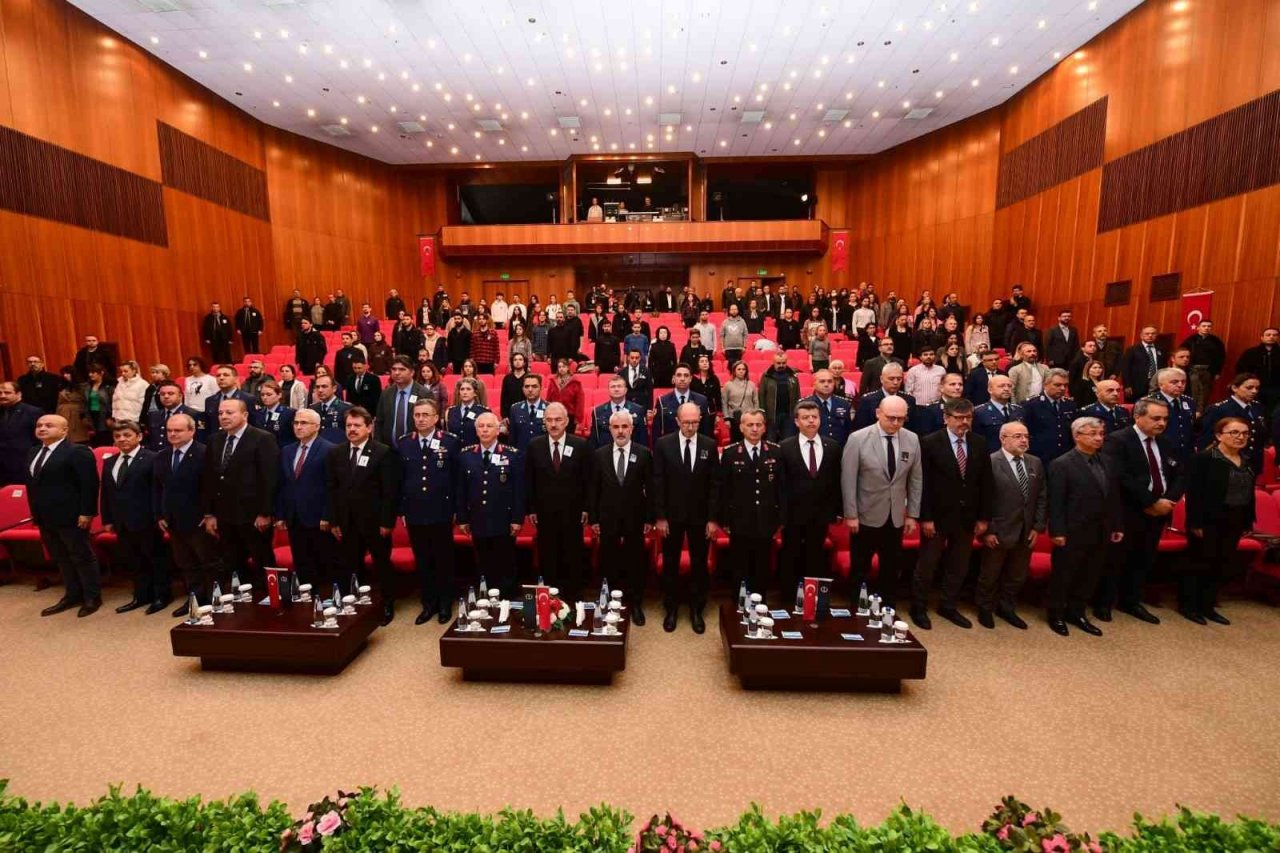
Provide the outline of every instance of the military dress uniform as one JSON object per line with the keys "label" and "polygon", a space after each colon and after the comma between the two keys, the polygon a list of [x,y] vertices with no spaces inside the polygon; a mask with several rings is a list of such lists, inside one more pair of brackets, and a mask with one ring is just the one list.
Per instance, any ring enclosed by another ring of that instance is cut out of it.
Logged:
{"label": "military dress uniform", "polygon": [[1043,462],[1047,469],[1052,461],[1074,447],[1071,425],[1078,415],[1075,403],[1064,396],[1055,401],[1043,393],[1026,401],[1024,408],[1024,421],[1030,435],[1029,451]]}
{"label": "military dress uniform", "polygon": [[[919,429],[918,433],[921,437],[945,429],[945,412],[944,408],[945,400],[941,399],[937,402],[918,408],[917,419]],[[997,430],[1003,422],[997,425]]]}
{"label": "military dress uniform", "polygon": [[465,447],[458,459],[458,477],[456,485],[456,516],[459,524],[469,525],[476,554],[477,570],[509,597],[514,597],[516,584],[515,539],[510,529],[510,525],[522,525],[526,514],[523,455],[512,446],[497,443],[487,452],[478,444]]}
{"label": "military dress uniform", "polygon": [[535,404],[531,404],[525,399],[511,407],[508,417],[510,439],[516,450],[524,452],[534,437],[546,434],[544,419],[547,403],[541,399]]}
{"label": "military dress uniform", "polygon": [[1087,417],[1093,417],[1103,421],[1107,435],[1133,425],[1132,415],[1125,409],[1118,405],[1109,410],[1100,402],[1096,402],[1079,410],[1075,416],[1076,418]]}
{"label": "military dress uniform", "polygon": [[786,489],[784,468],[779,445],[762,440],[752,454],[745,441],[726,447],[716,472],[713,506],[716,522],[730,533],[729,557],[733,573],[733,590],[737,590],[742,580],[746,580],[751,590],[763,593],[768,582],[774,535],[781,527],[785,514]]}
{"label": "military dress uniform", "polygon": [[1264,450],[1270,438],[1270,433],[1267,427],[1266,413],[1262,405],[1256,400],[1246,406],[1233,396],[1205,408],[1201,425],[1200,448],[1204,449],[1214,442],[1214,425],[1220,420],[1227,417],[1235,417],[1248,421],[1250,433],[1248,445],[1241,453],[1248,461],[1255,474],[1260,473],[1262,469]]}
{"label": "military dress uniform", "polygon": [[802,398],[799,403],[812,402],[818,406],[821,420],[819,432],[822,436],[835,440],[842,448],[852,431],[853,410],[849,401],[845,398],[834,394],[825,401],[816,394]]}
{"label": "military dress uniform", "polygon": [[320,415],[321,421],[319,435],[335,444],[340,444],[346,441],[345,424],[345,413],[352,405],[336,398],[326,403],[317,402],[309,407]]}
{"label": "military dress uniform", "polygon": [[296,413],[293,408],[278,404],[274,409],[261,408],[253,411],[250,420],[251,424],[272,434],[280,448],[297,441],[292,427]]}
{"label": "military dress uniform", "polygon": [[182,403],[170,410],[159,408],[146,414],[146,437],[143,443],[145,447],[158,453],[169,447],[167,432],[167,420],[175,414],[186,414],[192,417],[199,428],[200,419]]}
{"label": "military dress uniform", "polygon": [[[615,412],[615,404],[610,400],[592,409],[592,421],[589,441],[593,450],[613,443],[612,435],[609,428],[609,420]],[[621,405],[621,410],[631,413],[633,420],[632,441],[643,446],[649,446],[646,419],[647,412],[643,407],[625,399]]]}
{"label": "military dress uniform", "polygon": [[1025,422],[1025,414],[1023,406],[1011,402],[1002,406],[993,400],[975,408],[973,430],[983,436],[989,448],[996,448],[1000,447],[999,433],[1002,426],[1006,423],[1013,421]]}
{"label": "military dress uniform", "polygon": [[396,448],[402,460],[402,476],[398,513],[404,519],[419,576],[421,604],[425,613],[450,613],[456,583],[453,526],[459,460],[462,446],[457,437],[438,429],[426,437],[414,432],[398,440]]}
{"label": "military dress uniform", "polygon": [[665,435],[679,432],[677,417],[681,395],[686,402],[696,404],[700,411],[699,433],[714,437],[715,419],[710,410],[707,399],[703,394],[688,390],[682,395],[674,389],[658,399],[653,424],[653,437],[655,443]]}
{"label": "military dress uniform", "polygon": [[[883,389],[879,389],[871,393],[864,395],[858,403],[849,434],[877,422],[876,412],[879,405],[887,395]],[[913,432],[919,432],[917,423],[919,410],[915,398],[911,395],[901,391],[895,395],[904,400],[908,406],[908,414],[905,426]]]}
{"label": "military dress uniform", "polygon": [[481,414],[490,413],[490,409],[478,403],[473,403],[469,405],[457,404],[448,408],[444,420],[445,430],[458,438],[462,446],[467,446],[478,443],[475,427],[476,420]]}
{"label": "military dress uniform", "polygon": [[1168,424],[1164,434],[1181,463],[1187,464],[1196,451],[1195,423],[1197,410],[1195,401],[1189,395],[1181,395],[1175,398],[1169,398],[1162,392],[1157,392],[1151,397],[1165,403],[1169,410]]}

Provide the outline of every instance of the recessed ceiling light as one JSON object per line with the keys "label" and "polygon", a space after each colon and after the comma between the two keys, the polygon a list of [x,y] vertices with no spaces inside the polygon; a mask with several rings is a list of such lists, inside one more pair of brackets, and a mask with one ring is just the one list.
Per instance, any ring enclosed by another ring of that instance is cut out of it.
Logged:
{"label": "recessed ceiling light", "polygon": [[586,107],[588,102],[586,98],[581,98],[579,102],[580,107]]}
{"label": "recessed ceiling light", "polygon": [[822,74],[821,70],[815,70],[813,73],[814,78],[821,78]]}
{"label": "recessed ceiling light", "polygon": [[289,31],[286,29],[280,29],[279,32],[279,37],[282,39],[289,39]]}
{"label": "recessed ceiling light", "polygon": [[727,143],[728,144],[726,140],[721,140],[719,141],[719,145],[722,149],[723,148],[727,147]]}
{"label": "recessed ceiling light", "polygon": [[459,149],[455,146],[453,146],[450,150],[450,154],[456,155],[459,153]]}
{"label": "recessed ceiling light", "polygon": [[300,44],[298,48],[299,55],[306,55],[308,52],[308,46],[305,44]]}
{"label": "recessed ceiling light", "polygon": [[632,111],[631,108],[626,108],[624,111],[624,115],[628,116],[632,115]]}
{"label": "recessed ceiling light", "polygon": [[843,125],[843,126],[847,129],[852,127],[852,123],[850,120],[846,120]]}
{"label": "recessed ceiling light", "polygon": [[903,108],[906,109],[910,109],[910,101],[908,100],[904,100],[903,103]]}
{"label": "recessed ceiling light", "polygon": [[1037,24],[1038,29],[1045,29],[1047,26],[1047,21],[1044,19],[1040,19]]}
{"label": "recessed ceiling light", "polygon": [[979,7],[979,3],[975,1],[976,2],[971,2],[968,7],[969,12],[973,13],[978,11]]}
{"label": "recessed ceiling light", "polygon": [[629,150],[635,150],[636,146],[634,142],[633,143],[629,143],[628,146]]}
{"label": "recessed ceiling light", "polygon": [[872,118],[878,119],[880,116],[880,112],[877,110],[872,112]]}
{"label": "recessed ceiling light", "polygon": [[244,71],[248,72],[252,72],[253,68],[252,64],[248,62],[244,62],[243,67]]}
{"label": "recessed ceiling light", "polygon": [[285,82],[289,84],[293,83],[293,79],[292,75],[291,75],[286,74],[284,78]]}
{"label": "recessed ceiling light", "polygon": [[478,153],[474,155],[474,159],[478,161],[482,159],[481,154]]}
{"label": "recessed ceiling light", "polygon": [[160,41],[159,37],[154,35],[150,37],[150,42],[154,45],[159,45]]}
{"label": "recessed ceiling light", "polygon": [[797,117],[797,113],[794,112],[790,113],[789,118],[791,121],[795,121]]}
{"label": "recessed ceiling light", "polygon": [[323,52],[327,55],[331,55],[333,51],[333,46],[330,44],[325,44],[323,47]]}
{"label": "recessed ceiling light", "polygon": [[536,84],[535,78],[529,77],[531,78],[527,78],[526,83],[527,86],[532,87]]}
{"label": "recessed ceiling light", "polygon": [[453,131],[454,130],[456,126],[453,122],[449,122],[446,126],[449,131]]}
{"label": "recessed ceiling light", "polygon": [[801,143],[801,140],[797,138],[793,140],[793,144],[798,147]]}
{"label": "recessed ceiling light", "polygon": [[612,112],[611,108],[606,107],[603,111],[604,116],[611,116]]}
{"label": "recessed ceiling light", "polygon": [[495,103],[494,106],[494,110],[499,112],[502,111],[502,107],[501,103]]}
{"label": "recessed ceiling light", "polygon": [[523,152],[527,152],[528,150],[528,146],[526,145],[522,145],[521,147],[521,151]]}
{"label": "recessed ceiling light", "polygon": [[408,70],[402,70],[400,77],[403,80],[408,80],[410,76]]}
{"label": "recessed ceiling light", "polygon": [[647,134],[645,139],[649,142],[653,142],[654,138],[653,134]]}
{"label": "recessed ceiling light", "polygon": [[667,90],[668,94],[676,94],[676,87],[672,84],[667,86]]}
{"label": "recessed ceiling light", "polygon": [[973,87],[977,87],[979,85],[980,81],[978,78],[974,78],[971,82],[971,86]]}
{"label": "recessed ceiling light", "polygon": [[596,62],[594,65],[594,70],[598,72],[603,71],[604,66],[602,62]]}
{"label": "recessed ceiling light", "polygon": [[505,121],[509,118],[508,113],[504,112],[500,114],[500,116],[501,120]]}
{"label": "recessed ceiling light", "polygon": [[692,75],[692,79],[695,83],[701,81],[701,74],[695,71]]}
{"label": "recessed ceiling light", "polygon": [[825,129],[820,129],[818,132],[818,136],[821,137],[825,137],[826,133]]}
{"label": "recessed ceiling light", "polygon": [[499,138],[498,143],[501,147],[505,145],[505,139],[501,138]]}
{"label": "recessed ceiling light", "polygon": [[274,100],[272,101],[273,107],[279,108],[280,106],[280,101],[278,100]]}
{"label": "recessed ceiling light", "polygon": [[757,44],[753,43],[749,43],[749,51],[752,52],[756,52],[757,50]]}
{"label": "recessed ceiling light", "polygon": [[420,84],[416,83],[412,83],[411,89],[414,93],[420,91]]}
{"label": "recessed ceiling light", "polygon": [[1060,51],[1055,51],[1053,54],[1053,58],[1056,60],[1060,59],[1062,55]]}
{"label": "recessed ceiling light", "polygon": [[598,142],[598,137],[593,135],[590,138],[590,142],[594,143]]}
{"label": "recessed ceiling light", "polygon": [[949,57],[950,61],[954,62],[958,61],[959,57],[959,52],[952,52]]}
{"label": "recessed ceiling light", "polygon": [[846,64],[851,64],[855,62],[855,54],[849,54],[846,58]]}
{"label": "recessed ceiling light", "polygon": [[428,148],[432,148],[434,143],[430,140],[426,140],[426,147]]}
{"label": "recessed ceiling light", "polygon": [[519,114],[522,120],[526,120],[528,119],[528,115],[527,111],[523,111]]}
{"label": "recessed ceiling light", "polygon": [[356,99],[358,103],[362,105],[366,103],[366,99],[364,95],[359,95]]}
{"label": "recessed ceiling light", "polygon": [[789,72],[789,77],[793,79],[797,78],[798,74],[798,72],[794,69]]}
{"label": "recessed ceiling light", "polygon": [[611,143],[610,145],[610,149],[615,151],[619,148],[618,147],[617,143]]}
{"label": "recessed ceiling light", "polygon": [[344,116],[345,117],[340,117],[339,122],[340,120],[340,124],[345,125],[348,123],[348,119]]}
{"label": "recessed ceiling light", "polygon": [[990,42],[993,47],[999,46],[1000,42],[999,36],[995,36],[991,38]]}
{"label": "recessed ceiling light", "polygon": [[847,101],[852,100],[854,96],[854,92],[847,92],[845,95],[845,100]]}
{"label": "recessed ceiling light", "polygon": [[1010,67],[1009,72],[1012,75],[1017,75],[1019,67],[1016,65]]}
{"label": "recessed ceiling light", "polygon": [[653,103],[653,97],[651,96],[646,96],[645,100],[645,104],[651,106]]}
{"label": "recessed ceiling light", "polygon": [[308,117],[314,118],[316,114],[315,110],[312,108],[308,108],[306,112]]}
{"label": "recessed ceiling light", "polygon": [[740,103],[741,101],[741,96],[736,94],[733,98],[734,103]]}
{"label": "recessed ceiling light", "polygon": [[377,79],[380,81],[385,81],[386,77],[386,76],[385,72],[379,72],[377,75]]}
{"label": "recessed ceiling light", "polygon": [[339,65],[341,69],[346,69],[350,66],[346,59],[340,59]]}
{"label": "recessed ceiling light", "polygon": [[935,92],[935,97],[938,99],[942,99],[944,96],[944,92],[941,90],[939,90]]}
{"label": "recessed ceiling light", "polygon": [[764,122],[763,128],[767,130],[771,130],[773,125],[772,126],[772,122]]}
{"label": "recessed ceiling light", "polygon": [[924,29],[928,31],[932,30],[933,26],[933,22],[930,20],[926,20],[923,25]]}
{"label": "recessed ceiling light", "polygon": [[443,86],[444,85],[440,82],[436,82],[435,84],[434,82],[434,88],[437,92],[438,91],[442,90]]}
{"label": "recessed ceiling light", "polygon": [[886,81],[884,80],[879,80],[877,83],[878,88],[884,89],[886,85]]}
{"label": "recessed ceiling light", "polygon": [[755,97],[756,102],[761,103],[765,100],[764,95],[762,94],[757,94]]}
{"label": "recessed ceiling light", "polygon": [[556,128],[551,128],[549,131],[550,135],[554,136],[558,135],[558,129]]}
{"label": "recessed ceiling light", "polygon": [[498,75],[502,75],[504,72],[504,67],[502,66],[497,66],[494,72]]}
{"label": "recessed ceiling light", "polygon": [[1088,5],[1088,10],[1092,11],[1097,9],[1098,4],[1096,0],[1092,0]]}
{"label": "recessed ceiling light", "polygon": [[445,102],[449,102],[453,99],[451,93],[445,93],[443,96],[443,100],[447,101]]}
{"label": "recessed ceiling light", "polygon": [[820,111],[824,109],[824,105],[823,103],[819,103],[816,105],[816,109]]}
{"label": "recessed ceiling light", "polygon": [[483,106],[479,103],[475,103],[474,105],[473,103],[473,110],[477,112],[481,111]]}
{"label": "recessed ceiling light", "polygon": [[477,139],[481,138],[482,134],[479,130],[473,132],[473,136]]}
{"label": "recessed ceiling light", "polygon": [[376,125],[372,125],[371,128],[371,132],[376,133],[379,131],[379,127]]}
{"label": "recessed ceiling light", "polygon": [[427,117],[424,113],[419,115],[419,120],[423,122],[427,121]]}
{"label": "recessed ceiling light", "polygon": [[261,31],[259,31],[255,30],[253,33],[253,37],[255,40],[260,39],[262,38],[262,34]]}
{"label": "recessed ceiling light", "polygon": [[373,63],[372,59],[368,58],[363,58],[363,66],[367,69],[372,67]]}
{"label": "recessed ceiling light", "polygon": [[468,52],[469,53],[464,53],[463,58],[464,63],[470,63],[472,59],[472,55]]}
{"label": "recessed ceiling light", "polygon": [[592,145],[592,149],[596,151],[597,151],[601,148],[600,147],[598,143]]}
{"label": "recessed ceiling light", "polygon": [[208,55],[206,51],[200,50],[198,53],[199,58],[203,60],[208,58]]}

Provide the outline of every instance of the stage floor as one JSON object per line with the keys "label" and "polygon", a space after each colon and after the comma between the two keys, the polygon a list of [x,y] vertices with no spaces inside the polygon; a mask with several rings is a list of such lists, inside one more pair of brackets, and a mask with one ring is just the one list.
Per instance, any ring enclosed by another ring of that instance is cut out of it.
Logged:
{"label": "stage floor", "polygon": [[1158,628],[1119,615],[1102,638],[1054,636],[1036,610],[1023,611],[1032,629],[959,630],[940,618],[921,637],[929,652],[928,678],[904,684],[902,695],[747,692],[729,673],[712,608],[706,634],[662,632],[659,608],[650,603],[648,626],[632,631],[626,669],[610,688],[469,683],[439,665],[439,624],[415,628],[416,603],[402,599],[395,623],[374,633],[366,650],[337,678],[201,672],[199,662],[171,656],[168,615],[114,614],[128,593],[110,589],[102,611],[84,620],[70,612],[41,620],[38,611],[58,598],[56,589],[37,593],[25,582],[0,588],[0,771],[13,793],[31,798],[86,801],[118,782],[173,796],[219,797],[249,788],[289,803],[294,812],[339,787],[398,785],[408,803],[452,810],[496,810],[508,804],[549,815],[562,805],[569,814],[604,800],[643,817],[664,808],[699,826],[731,822],[754,798],[771,814],[811,808],[853,812],[862,823],[881,819],[901,798],[929,812],[953,830],[975,829],[1004,793],[1057,809],[1075,829],[1123,828],[1135,810],[1156,816],[1182,805],[1280,819],[1280,728],[1275,725],[1276,690],[1280,682],[1280,611],[1254,602],[1226,601],[1232,627],[1198,627],[1162,607]]}

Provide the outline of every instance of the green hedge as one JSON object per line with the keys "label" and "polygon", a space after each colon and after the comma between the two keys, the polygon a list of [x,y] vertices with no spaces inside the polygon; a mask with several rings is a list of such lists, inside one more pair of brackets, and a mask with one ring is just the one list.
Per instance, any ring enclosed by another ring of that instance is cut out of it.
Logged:
{"label": "green hedge", "polygon": [[[1050,809],[1034,810],[1008,797],[976,832],[954,836],[929,817],[902,804],[878,825],[862,826],[847,814],[824,823],[816,810],[770,820],[755,805],[733,825],[697,832],[666,816],[637,827],[628,812],[600,805],[569,821],[563,814],[540,819],[528,811],[505,810],[495,815],[459,814],[402,805],[395,790],[382,795],[371,789],[320,801],[295,818],[282,803],[263,804],[254,793],[243,794],[226,801],[178,800],[157,797],[141,789],[126,795],[118,787],[86,807],[33,803],[8,794],[6,781],[0,781],[0,851],[149,851],[314,851],[455,851],[459,853],[621,853],[656,850],[800,853],[946,851],[969,853],[1076,850],[1139,851],[1280,851],[1280,825],[1243,817],[1230,821],[1186,809],[1155,822],[1136,814],[1129,834],[1073,834]],[[297,833],[303,824],[312,823],[329,811],[341,819],[336,832],[322,837],[308,829],[303,845]]]}

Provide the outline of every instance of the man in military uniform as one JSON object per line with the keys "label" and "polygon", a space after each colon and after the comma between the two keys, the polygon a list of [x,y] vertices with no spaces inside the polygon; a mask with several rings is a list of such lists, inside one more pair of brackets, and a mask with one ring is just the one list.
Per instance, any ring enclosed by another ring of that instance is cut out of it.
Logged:
{"label": "man in military uniform", "polygon": [[686,403],[692,403],[698,406],[701,413],[701,421],[699,432],[704,435],[712,436],[714,431],[714,419],[705,396],[690,389],[692,373],[688,365],[681,363],[676,366],[673,375],[673,390],[658,399],[653,424],[653,434],[655,442],[666,435],[678,432],[677,412],[680,406]]}
{"label": "man in military uniform", "polygon": [[613,376],[608,381],[608,390],[609,400],[593,409],[590,438],[591,448],[597,449],[611,443],[612,439],[609,429],[609,419],[615,412],[626,411],[633,415],[633,441],[643,446],[648,446],[648,436],[646,422],[647,411],[641,406],[627,399],[627,381],[621,376]]}
{"label": "man in military uniform", "polygon": [[[458,462],[458,481],[456,487],[456,515],[461,531],[471,537],[475,548],[477,570],[510,599],[516,595],[515,538],[525,519],[527,497],[524,482],[524,459],[518,449],[498,443],[499,420],[492,412],[477,416],[475,425],[478,443],[463,449]],[[527,400],[512,409],[513,415],[518,407],[527,405]],[[540,431],[542,426],[540,417],[537,422]]]}
{"label": "man in military uniform", "polygon": [[918,424],[920,437],[939,431],[945,427],[944,407],[948,402],[961,399],[963,395],[965,380],[960,374],[948,373],[944,377],[939,386],[940,398],[937,402],[921,408],[918,413]]}
{"label": "man in military uniform", "polygon": [[294,409],[281,403],[281,387],[273,380],[267,380],[259,387],[259,393],[263,406],[251,413],[251,424],[272,434],[281,448],[297,440],[292,427],[296,414]]}
{"label": "man in military uniform", "polygon": [[169,418],[176,414],[194,415],[183,403],[183,390],[178,384],[170,379],[158,384],[156,394],[157,408],[147,414],[147,435],[145,446],[158,453],[169,447],[166,425]]}
{"label": "man in military uniform", "polygon": [[726,447],[717,470],[714,505],[717,523],[730,535],[729,557],[733,573],[733,590],[737,590],[742,580],[746,579],[751,590],[763,593],[767,585],[774,538],[785,516],[786,488],[784,467],[779,445],[764,441],[766,427],[763,409],[743,409],[739,419],[744,441]]}
{"label": "man in military uniform", "polygon": [[1188,377],[1184,371],[1176,366],[1159,370],[1156,375],[1156,383],[1159,390],[1151,396],[1165,401],[1169,410],[1168,425],[1163,436],[1168,439],[1172,452],[1181,464],[1186,465],[1195,452],[1196,446],[1195,436],[1196,406],[1195,401],[1189,396],[1184,394]]}
{"label": "man in military uniform", "polygon": [[462,446],[468,446],[477,442],[475,422],[479,415],[491,410],[479,403],[479,381],[469,377],[464,377],[458,381],[456,403],[447,410],[445,421],[445,430],[458,438]]}
{"label": "man in military uniform", "polygon": [[830,370],[824,369],[814,373],[813,382],[813,394],[797,402],[814,402],[818,407],[820,422],[819,432],[823,437],[831,439],[842,447],[852,430],[853,409],[849,401],[845,398],[836,394],[836,386],[834,374]]}
{"label": "man in military uniform", "polygon": [[1132,425],[1132,418],[1127,410],[1119,406],[1120,384],[1117,380],[1106,379],[1097,383],[1096,388],[1097,402],[1078,410],[1076,417],[1093,417],[1102,421],[1108,435]]}
{"label": "man in military uniform", "polygon": [[1042,461],[1045,466],[1075,446],[1070,423],[1077,417],[1076,404],[1067,397],[1068,375],[1065,370],[1054,368],[1045,377],[1042,393],[1025,403],[1023,420],[1030,433],[1030,452]]}
{"label": "man in military uniform", "polygon": [[876,413],[881,402],[888,397],[896,396],[904,400],[908,407],[908,416],[906,427],[913,431],[917,431],[917,406],[913,396],[902,391],[904,380],[904,371],[900,364],[893,362],[884,366],[880,376],[880,389],[863,395],[857,407],[851,431],[856,431],[876,423]]}
{"label": "man in military uniform", "polygon": [[547,403],[541,399],[542,383],[541,376],[531,372],[525,375],[522,381],[522,389],[525,399],[512,406],[507,419],[509,436],[516,449],[523,453],[533,438],[546,433],[544,421]]}
{"label": "man in military uniform", "polygon": [[398,512],[406,525],[419,579],[422,609],[414,624],[423,625],[435,614],[443,625],[450,620],[452,599],[455,593],[455,555],[452,529],[459,462],[462,446],[456,436],[440,429],[438,404],[435,399],[423,397],[414,403],[412,409],[414,431],[400,440],[395,447],[402,460],[402,476]]}
{"label": "man in military uniform", "polygon": [[336,445],[346,441],[345,428],[345,412],[351,408],[350,404],[336,398],[336,385],[333,378],[328,376],[321,376],[314,379],[313,384],[315,402],[309,407],[321,416],[321,436]]}
{"label": "man in military uniform", "polygon": [[1261,381],[1255,374],[1245,373],[1235,376],[1230,385],[1230,395],[1225,399],[1206,408],[1202,419],[1200,445],[1202,449],[1213,443],[1214,427],[1217,421],[1225,417],[1235,417],[1245,420],[1249,425],[1250,433],[1249,442],[1242,454],[1248,461],[1255,474],[1260,473],[1265,449],[1270,439],[1270,432],[1267,427],[1267,414],[1258,400],[1261,388]]}

